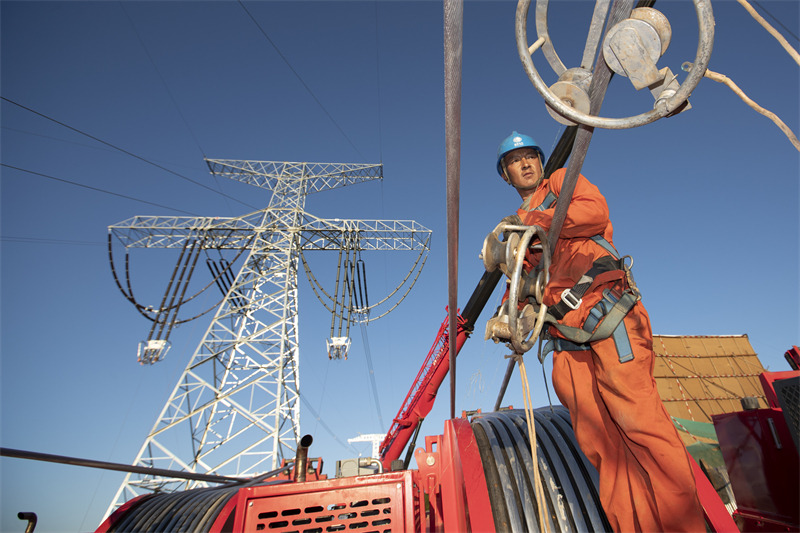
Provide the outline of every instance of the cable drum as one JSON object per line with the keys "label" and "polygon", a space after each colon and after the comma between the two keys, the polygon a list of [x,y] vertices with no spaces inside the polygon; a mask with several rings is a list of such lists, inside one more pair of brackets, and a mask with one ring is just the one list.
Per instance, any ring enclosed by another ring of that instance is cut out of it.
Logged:
{"label": "cable drum", "polygon": [[206,488],[173,493],[156,494],[145,498],[112,524],[108,529],[108,533],[169,531],[200,532],[208,532],[226,503],[238,492],[241,486],[230,487]]}
{"label": "cable drum", "polygon": [[[560,405],[552,408],[547,407],[534,410],[534,416],[539,466],[547,507],[543,514],[552,532],[591,531],[611,531],[610,526],[600,503],[597,471],[580,450],[574,435],[567,409]],[[537,532],[545,529],[539,524],[532,476],[533,468],[525,412],[520,409],[477,414],[472,419],[472,426],[483,464],[496,531]]]}

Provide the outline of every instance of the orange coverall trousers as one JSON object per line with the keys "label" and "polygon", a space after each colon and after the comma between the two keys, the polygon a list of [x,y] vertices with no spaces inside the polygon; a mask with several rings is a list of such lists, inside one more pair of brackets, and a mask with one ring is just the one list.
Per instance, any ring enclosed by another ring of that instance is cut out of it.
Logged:
{"label": "orange coverall trousers", "polygon": [[633,360],[620,364],[613,337],[592,343],[592,350],[556,352],[554,356],[553,381],[554,388],[563,405],[569,409],[576,437],[583,452],[598,470],[601,502],[614,531],[674,532],[683,531],[705,532],[702,508],[698,500],[690,459],[661,401],[653,375],[655,355],[652,349],[652,337],[649,316],[640,302],[633,307],[624,320],[634,354]]}

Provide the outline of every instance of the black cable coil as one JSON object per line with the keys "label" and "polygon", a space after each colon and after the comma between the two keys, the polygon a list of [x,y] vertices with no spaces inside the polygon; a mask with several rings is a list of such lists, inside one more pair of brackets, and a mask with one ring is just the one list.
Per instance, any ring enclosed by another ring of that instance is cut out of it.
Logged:
{"label": "black cable coil", "polygon": [[[534,411],[538,461],[547,508],[543,514],[551,532],[611,531],[610,526],[600,503],[597,471],[583,454],[576,441],[567,409],[561,406],[540,408]],[[539,522],[532,476],[533,468],[525,414],[522,409],[476,414],[472,420],[472,426],[483,463],[496,530],[512,532],[538,532],[544,530]]]}

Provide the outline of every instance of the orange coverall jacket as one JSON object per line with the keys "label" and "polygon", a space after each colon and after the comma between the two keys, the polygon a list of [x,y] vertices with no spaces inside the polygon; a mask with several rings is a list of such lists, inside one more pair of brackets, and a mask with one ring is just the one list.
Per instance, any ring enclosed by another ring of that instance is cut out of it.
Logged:
{"label": "orange coverall jacket", "polygon": [[[648,315],[639,301],[623,320],[634,355],[633,360],[621,364],[613,337],[592,342],[590,350],[555,352],[553,366],[553,386],[562,404],[568,408],[577,440],[583,452],[598,470],[601,502],[614,531],[705,531],[703,512],[699,502],[689,456],[659,396],[653,374],[655,355],[652,349],[652,332]],[[613,230],[606,201],[597,188],[583,176],[579,176],[556,249],[552,253],[550,280],[544,295],[544,303],[549,306],[558,302],[563,290],[574,286],[595,260],[610,254],[590,237],[601,235],[612,244]],[[517,212],[525,225],[538,225],[549,231],[554,208],[534,212],[550,191],[560,196],[566,169],[558,169],[533,192]],[[598,274],[579,308],[567,313],[560,323],[580,328],[593,306],[602,298],[603,289],[624,289],[626,281],[622,270]],[[559,336],[557,330],[551,327],[551,334]]]}

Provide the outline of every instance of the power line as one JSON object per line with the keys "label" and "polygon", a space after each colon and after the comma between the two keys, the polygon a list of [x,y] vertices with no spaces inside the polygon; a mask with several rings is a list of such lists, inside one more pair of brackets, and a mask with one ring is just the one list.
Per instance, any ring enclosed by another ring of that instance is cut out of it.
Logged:
{"label": "power line", "polygon": [[[189,124],[179,105],[160,70],[158,68],[151,54],[128,11],[122,2],[119,3],[120,7],[130,23],[133,30],[136,35],[141,46],[159,78],[179,116],[180,116],[187,130],[197,146],[204,159],[207,159],[206,154],[200,143]],[[212,177],[219,192],[222,192],[222,187],[216,175],[212,174]],[[232,211],[231,206],[226,202],[228,209]]]}
{"label": "power line", "polygon": [[356,453],[359,453],[351,444],[343,442],[324,421],[303,394],[298,391],[301,401],[312,414],[316,420],[336,442],[345,448]]}
{"label": "power line", "polygon": [[43,244],[59,244],[80,245],[103,246],[108,245],[104,242],[100,241],[83,241],[59,239],[50,239],[30,237],[6,236],[0,236],[0,242],[32,243]]}
{"label": "power line", "polygon": [[153,68],[158,76],[178,113],[192,138],[200,151],[205,160],[206,154],[182,112],[175,98],[152,57],[133,20],[122,2],[119,2],[120,7],[130,23],[143,49]]}
{"label": "power line", "polygon": [[196,214],[178,209],[129,196],[82,184],[68,180],[33,171],[10,165],[4,163],[0,163],[0,166],[39,176],[72,185],[107,194],[142,203],[183,213],[194,216],[200,216]]}
{"label": "power line", "polygon": [[238,3],[256,25],[260,31],[285,63],[311,96],[340,132],[362,159],[366,159],[363,155],[325,107],[280,50],[268,35],[264,29],[244,5],[241,0],[238,0]]}
{"label": "power line", "polygon": [[[37,137],[50,140],[64,143],[109,153],[115,153],[116,150],[86,143],[78,142],[66,139],[24,130],[6,126],[2,126],[0,129]],[[168,164],[189,169],[194,169],[192,167],[169,161],[161,161]]]}
{"label": "power line", "polygon": [[380,32],[378,14],[378,4],[377,0],[374,4],[375,24],[375,39],[376,61],[376,81],[377,103],[378,125],[378,138],[380,162],[383,163],[382,140],[382,122],[381,113],[380,68],[380,42],[379,38]]}
{"label": "power line", "polygon": [[172,174],[178,177],[215,193],[231,199],[255,210],[259,209],[258,208],[205,185],[165,167],[158,164],[138,155],[89,134],[21,104],[0,95],[0,99],[62,126],[70,130],[85,136],[128,155]]}
{"label": "power line", "polygon": [[790,35],[796,40],[800,40],[797,35],[796,35],[785,25],[777,18],[771,13],[761,4],[758,2],[752,2],[763,11],[788,33]]}

